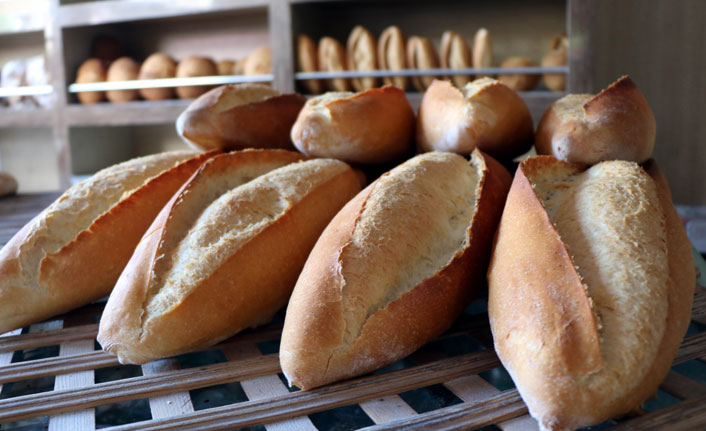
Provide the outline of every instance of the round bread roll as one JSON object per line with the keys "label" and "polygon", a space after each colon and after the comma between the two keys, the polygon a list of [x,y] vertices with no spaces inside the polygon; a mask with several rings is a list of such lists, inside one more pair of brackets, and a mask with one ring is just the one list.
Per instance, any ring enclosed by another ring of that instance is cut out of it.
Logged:
{"label": "round bread roll", "polygon": [[[374,36],[366,29],[359,25],[352,30],[347,42],[347,51],[348,69],[352,71],[373,71],[378,69],[376,50],[376,41]],[[353,86],[356,91],[362,91],[374,88],[379,84],[378,78],[372,77],[366,78],[353,78],[351,81]]]}
{"label": "round bread roll", "polygon": [[0,172],[0,196],[12,195],[16,193],[18,188],[18,184],[16,180],[13,176],[8,173]]}
{"label": "round bread roll", "polygon": [[319,157],[329,157],[360,164],[377,164],[393,161],[408,155],[411,149],[414,127],[414,113],[403,91],[392,85],[355,94],[350,92],[332,92],[309,99],[299,115],[291,131],[291,137],[294,144],[304,154]]}
{"label": "round bread roll", "polygon": [[419,108],[416,135],[418,148],[422,151],[446,151],[469,155],[476,147],[502,161],[506,161],[524,153],[531,147],[533,139],[533,122],[529,111],[524,101],[512,90],[500,82],[491,78],[482,78],[471,82],[459,90],[448,81],[434,81],[424,95]]}
{"label": "round bread roll", "polygon": [[[109,82],[137,80],[139,75],[140,65],[135,61],[128,57],[121,57],[113,62],[110,66],[107,72],[107,81]],[[138,99],[138,90],[110,90],[105,92],[108,100],[114,103],[122,103],[132,101]]]}
{"label": "round bread roll", "polygon": [[[318,59],[316,43],[307,35],[299,35],[297,42],[297,58],[298,70],[302,72],[316,72],[319,70],[318,63]],[[309,94],[319,94],[324,91],[323,84],[320,80],[313,79],[315,80],[304,80],[300,82]]]}
{"label": "round bread roll", "polygon": [[[407,43],[407,58],[409,68],[419,70],[439,68],[439,59],[435,49],[431,41],[427,38],[416,36],[411,36]],[[412,77],[412,82],[416,89],[421,92],[425,91],[428,86],[437,78],[435,76],[416,76]]]}
{"label": "round bread roll", "polygon": [[[378,62],[381,70],[402,70],[407,68],[406,53],[406,42],[404,34],[398,26],[390,26],[383,31],[378,41]],[[407,88],[408,79],[404,76],[398,76],[396,77],[384,77],[383,81],[385,85],[393,85],[403,90]]]}
{"label": "round bread roll", "polygon": [[236,61],[227,59],[223,59],[225,60],[220,60],[217,64],[218,75],[234,75],[235,71]]}
{"label": "round bread roll", "polygon": [[[320,39],[318,49],[318,59],[320,70],[328,72],[336,72],[345,71],[347,62],[345,50],[342,44],[330,37],[324,37]],[[337,91],[348,91],[351,89],[349,80],[345,78],[333,78],[325,81],[326,85],[330,90]]]}
{"label": "round bread roll", "polygon": [[[139,79],[153,79],[174,78],[176,75],[176,62],[169,56],[163,53],[154,53],[147,58],[143,63],[140,69],[139,75]],[[175,93],[174,88],[145,88],[139,90],[140,95],[147,100],[161,100],[174,98]]]}
{"label": "round bread roll", "polygon": [[[541,75],[533,74],[503,74],[498,76],[498,80],[512,89],[516,91],[528,91],[533,89],[538,83]],[[501,68],[532,67],[537,65],[526,57],[517,57],[509,57],[502,61],[500,65]]]}
{"label": "round bread roll", "polygon": [[269,46],[262,46],[251,52],[247,57],[243,65],[243,70],[245,75],[263,75],[272,73],[272,65],[271,50]]}
{"label": "round bread roll", "polygon": [[[465,40],[459,34],[452,31],[447,31],[443,33],[441,43],[441,68],[457,69],[472,68],[472,61],[471,52]],[[468,75],[453,75],[451,78],[456,86],[462,87],[473,79]]]}
{"label": "round bread roll", "polygon": [[[100,59],[96,58],[90,58],[82,63],[77,72],[76,83],[84,83],[105,82],[107,75],[106,69]],[[77,97],[80,103],[85,104],[91,104],[100,102],[105,99],[105,92],[102,91],[78,92]]]}
{"label": "round bread roll", "polygon": [[[209,76],[213,76],[218,74],[216,64],[209,58],[194,56],[189,56],[180,61],[177,66],[176,76],[182,78],[188,77]],[[196,98],[213,88],[213,86],[184,86],[176,88],[176,92],[179,98],[185,99]]]}
{"label": "round bread roll", "polygon": [[218,87],[204,94],[194,101],[177,119],[176,126],[178,134],[189,144],[201,150],[218,149],[228,151],[249,148],[275,148],[294,149],[290,139],[290,132],[299,112],[306,101],[306,97],[296,94],[281,94],[270,86],[259,84],[231,84]]}
{"label": "round bread roll", "polygon": [[653,113],[641,92],[628,76],[624,76],[597,95],[585,94],[570,94],[556,101],[544,114],[537,128],[535,147],[538,154],[547,154],[568,162],[585,165],[592,165],[604,160],[624,160],[642,163],[650,157],[653,151],[656,133],[656,125]]}
{"label": "round bread roll", "polygon": [[[551,41],[550,51],[542,58],[541,65],[543,67],[551,67],[564,66],[567,64],[568,46],[568,39],[565,35],[556,37]],[[553,91],[565,91],[566,74],[544,74],[542,78],[544,83],[547,88]]]}
{"label": "round bread roll", "polygon": [[[488,68],[492,67],[493,63],[492,46],[488,30],[484,28],[481,28],[475,33],[472,51],[472,58],[473,68]],[[477,75],[476,79],[484,77],[491,77],[488,75]]]}

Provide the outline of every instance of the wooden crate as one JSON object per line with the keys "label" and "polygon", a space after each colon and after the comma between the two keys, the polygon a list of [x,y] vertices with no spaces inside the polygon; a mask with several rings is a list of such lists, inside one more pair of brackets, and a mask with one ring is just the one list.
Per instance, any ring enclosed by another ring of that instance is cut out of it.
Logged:
{"label": "wooden crate", "polygon": [[[526,408],[490,346],[490,333],[482,301],[478,301],[446,334],[409,357],[377,373],[306,392],[289,390],[282,379],[276,352],[281,330],[281,316],[266,327],[240,334],[206,351],[157,361],[139,367],[119,365],[115,357],[102,352],[94,340],[103,303],[93,304],[68,314],[0,336],[0,429],[90,430],[105,426],[110,430],[159,430],[188,429],[211,430],[246,428],[274,430],[356,429],[470,429],[537,430],[537,424],[528,416]],[[706,428],[706,327],[706,289],[697,287],[693,311],[693,324],[675,360],[675,366],[660,387],[660,401],[647,403],[648,411],[640,416],[603,424],[613,430],[701,430]],[[41,195],[0,200],[0,244],[4,242],[34,214],[54,199],[57,195]]]}

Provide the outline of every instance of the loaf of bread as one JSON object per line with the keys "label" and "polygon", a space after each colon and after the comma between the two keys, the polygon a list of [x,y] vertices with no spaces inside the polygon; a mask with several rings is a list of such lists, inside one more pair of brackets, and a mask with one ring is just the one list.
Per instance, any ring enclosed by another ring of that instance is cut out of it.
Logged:
{"label": "loaf of bread", "polygon": [[266,323],[287,301],[308,254],[324,228],[341,207],[361,189],[356,175],[346,163],[329,159],[302,160],[301,154],[279,150],[247,150],[215,157],[204,165],[164,208],[141,241],[111,295],[101,319],[98,340],[105,350],[117,355],[121,363],[141,363],[211,345],[244,329]]}
{"label": "loaf of bread", "polygon": [[[308,35],[299,35],[297,42],[297,59],[298,71],[305,72],[319,72],[317,48],[316,44]],[[314,79],[315,80],[306,80],[300,81],[309,94],[321,94],[324,90],[322,81]]]}
{"label": "loaf of bread", "polygon": [[17,192],[18,186],[17,180],[10,174],[4,172],[0,172],[0,197],[14,194]]}
{"label": "loaf of bread", "polygon": [[263,46],[255,49],[245,58],[243,66],[243,71],[245,75],[255,75],[272,74],[272,59],[271,48],[268,46]]}
{"label": "loaf of bread", "polygon": [[148,156],[132,160],[104,169],[88,179],[70,188],[57,200],[23,227],[0,251],[0,334],[72,309],[108,295],[142,236],[160,210],[181,186],[212,153],[197,155],[191,152],[181,151]]}
{"label": "loaf of bread", "polygon": [[[497,79],[510,88],[516,91],[528,91],[533,89],[538,83],[540,79],[540,75],[536,74],[500,74]],[[501,68],[511,68],[534,67],[537,66],[533,61],[527,58],[519,56],[505,58],[500,65]]]}
{"label": "loaf of bread", "polygon": [[[377,43],[375,37],[365,28],[359,25],[353,28],[347,42],[347,51],[348,69],[352,71],[373,71],[378,70],[377,53]],[[355,91],[363,91],[377,87],[379,83],[379,79],[374,77],[367,77],[365,78],[354,78],[350,81]]]}
{"label": "loaf of bread", "polygon": [[667,184],[652,161],[646,170],[631,161],[606,161],[587,169],[545,155],[523,161],[516,173],[499,227],[488,275],[489,291],[489,316],[497,353],[513,379],[523,399],[542,430],[571,430],[598,423],[634,410],[657,390],[659,384],[666,375],[690,320],[695,277],[690,245],[671,200]]}
{"label": "loaf of bread", "polygon": [[[381,70],[390,70],[390,71],[407,69],[406,52],[406,40],[404,35],[400,28],[396,26],[390,26],[383,31],[380,36],[378,42],[378,63]],[[394,85],[402,90],[406,90],[408,79],[404,76],[398,76],[396,77],[387,77],[383,79],[384,85]]]}
{"label": "loaf of bread", "polygon": [[406,356],[447,329],[479,288],[483,285],[493,237],[511,181],[509,173],[495,160],[476,150],[470,162],[456,154],[435,152],[414,157],[380,177],[349,202],[330,223],[315,246],[298,280],[287,309],[280,349],[280,359],[283,372],[292,385],[308,389],[373,371]]}
{"label": "loaf of bread", "polygon": [[553,103],[543,116],[537,128],[535,146],[537,153],[541,155],[551,155],[567,162],[590,165],[606,160],[626,160],[641,163],[647,160],[651,155],[654,147],[656,131],[656,123],[653,113],[641,92],[628,76],[624,76],[597,95],[585,94],[570,94]]}
{"label": "loaf of bread", "polygon": [[[205,76],[214,76],[218,74],[218,70],[214,61],[209,58],[194,56],[190,56],[183,59],[178,63],[176,71],[176,77],[183,78]],[[184,99],[189,99],[196,98],[215,87],[206,85],[198,86],[184,86],[176,88],[177,97]]]}
{"label": "loaf of bread", "polygon": [[[108,69],[107,74],[107,81],[111,82],[137,80],[139,75],[140,65],[134,60],[128,57],[121,57],[113,62]],[[106,96],[109,101],[115,103],[122,103],[132,101],[138,99],[138,90],[106,90]]]}
{"label": "loaf of bread", "polygon": [[[86,83],[105,82],[107,79],[107,70],[99,58],[90,58],[81,64],[77,72],[76,83]],[[91,104],[100,102],[105,100],[105,92],[101,91],[91,91],[89,92],[81,92],[77,93],[77,97],[80,103],[85,104]]]}
{"label": "loaf of bread", "polygon": [[259,84],[232,84],[218,87],[204,94],[194,101],[178,118],[176,124],[177,131],[184,141],[198,149],[220,149],[229,151],[247,148],[276,148],[293,149],[290,132],[299,112],[306,101],[305,97],[297,94],[281,94],[270,86]]}
{"label": "loaf of bread", "polygon": [[[459,34],[452,31],[447,31],[443,33],[441,41],[441,67],[447,69],[457,69],[472,68],[472,63],[471,51],[465,40]],[[472,80],[471,75],[453,75],[451,79],[457,87],[462,87]]]}
{"label": "loaf of bread", "polygon": [[[472,50],[472,58],[473,68],[481,69],[482,68],[489,68],[493,66],[492,44],[488,30],[484,28],[480,28],[475,35]],[[491,76],[482,74],[480,75],[476,75],[476,79],[484,77],[489,77]]]}
{"label": "loaf of bread", "polygon": [[[346,70],[347,64],[346,51],[342,44],[335,39],[330,37],[324,37],[319,41],[318,52],[318,63],[321,71],[330,72],[340,72]],[[349,80],[345,78],[336,78],[326,80],[325,82],[329,90],[336,91],[348,91],[351,89]]]}
{"label": "loaf of bread", "polygon": [[329,157],[355,163],[376,164],[394,161],[402,158],[410,153],[413,145],[414,121],[414,113],[403,91],[396,87],[387,86],[358,93],[344,92],[332,92],[309,99],[305,104],[291,130],[291,138],[296,148],[305,154],[318,157]]}
{"label": "loaf of bread", "polygon": [[533,141],[533,125],[530,113],[524,101],[512,90],[500,82],[490,78],[481,78],[467,84],[461,89],[454,88],[449,81],[435,81],[425,93],[419,107],[416,136],[419,149],[423,151],[448,151],[469,155],[476,147],[500,160],[508,161],[530,149]]}
{"label": "loaf of bread", "polygon": [[[543,67],[553,67],[564,66],[567,64],[568,52],[568,39],[566,35],[554,37],[551,42],[549,52],[542,58],[541,65]],[[566,75],[560,73],[558,74],[544,74],[542,77],[543,82],[548,89],[554,91],[564,91],[566,86]]]}
{"label": "loaf of bread", "polygon": [[[176,63],[171,57],[166,54],[157,52],[151,55],[144,61],[140,69],[138,79],[157,79],[172,78],[176,77]],[[140,95],[147,100],[162,100],[174,98],[175,94],[174,88],[144,88],[139,90]]]}
{"label": "loaf of bread", "polygon": [[[411,36],[407,43],[407,64],[410,69],[422,70],[439,68],[439,59],[433,44],[428,38],[416,36]],[[414,86],[418,91],[423,92],[437,77],[424,74],[423,76],[416,76],[412,77],[412,82]]]}
{"label": "loaf of bread", "polygon": [[235,75],[236,60],[224,59],[217,62],[217,69],[218,75],[222,75],[226,76]]}

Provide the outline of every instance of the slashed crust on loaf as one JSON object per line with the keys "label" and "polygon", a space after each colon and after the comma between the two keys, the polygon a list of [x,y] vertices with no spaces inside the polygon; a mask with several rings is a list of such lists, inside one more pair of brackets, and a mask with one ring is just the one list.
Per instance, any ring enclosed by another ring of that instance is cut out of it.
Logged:
{"label": "slashed crust on loaf", "polygon": [[[406,42],[404,34],[398,26],[390,26],[383,31],[380,36],[378,42],[378,61],[381,70],[398,70],[407,68],[406,53]],[[406,90],[408,78],[404,76],[396,77],[384,77],[383,81],[385,85],[394,85],[402,90]]]}

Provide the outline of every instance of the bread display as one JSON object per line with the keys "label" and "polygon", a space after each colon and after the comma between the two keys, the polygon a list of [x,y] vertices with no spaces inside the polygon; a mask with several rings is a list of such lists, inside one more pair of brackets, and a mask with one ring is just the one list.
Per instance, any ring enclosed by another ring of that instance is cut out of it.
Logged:
{"label": "bread display", "polygon": [[476,147],[501,160],[508,161],[530,149],[533,141],[533,122],[529,111],[524,101],[512,90],[500,82],[490,78],[481,78],[467,84],[461,89],[456,89],[449,81],[434,81],[424,95],[419,108],[417,121],[416,138],[417,145],[421,151],[448,151],[469,155]]}
{"label": "bread display", "polygon": [[17,181],[10,173],[0,172],[0,197],[5,196],[11,195],[17,193],[18,185]]}
{"label": "bread display", "polygon": [[[163,53],[154,53],[147,58],[143,63],[140,69],[138,79],[155,79],[174,78],[176,75],[176,62],[169,56]],[[144,88],[139,90],[140,95],[147,100],[161,100],[170,99],[175,96],[174,88]]]}
{"label": "bread display", "polygon": [[[203,57],[194,56],[190,56],[181,60],[177,65],[176,76],[180,78],[204,76],[214,76],[218,74],[217,66],[211,59]],[[200,86],[184,86],[176,88],[177,97],[184,99],[196,98],[213,88],[213,86]]]}
{"label": "bread display", "polygon": [[251,52],[245,59],[243,65],[243,73],[246,75],[257,75],[272,74],[272,56],[270,46],[262,46]]}
{"label": "bread display", "polygon": [[590,165],[606,160],[620,159],[642,163],[650,157],[654,147],[656,132],[656,125],[653,113],[641,92],[628,76],[623,76],[597,95],[585,94],[570,94],[553,103],[543,116],[537,128],[535,147],[538,154],[549,154],[567,162]]}
{"label": "bread display", "polygon": [[[76,83],[84,83],[105,82],[107,79],[107,71],[100,59],[94,58],[90,58],[82,63],[77,72]],[[105,92],[101,91],[91,91],[89,92],[81,92],[77,93],[77,97],[80,103],[85,104],[91,104],[100,102],[105,100]]]}
{"label": "bread display", "polygon": [[[330,37],[324,37],[319,41],[318,52],[318,63],[321,71],[330,72],[340,72],[346,69],[347,62],[345,49],[341,43]],[[351,89],[349,80],[344,77],[325,80],[327,87],[333,91],[348,91]]]}
{"label": "bread display", "polygon": [[[538,83],[541,75],[533,74],[500,74],[497,79],[515,91],[528,91],[533,89]],[[507,58],[501,62],[500,67],[505,68],[535,67],[537,65],[534,62],[524,57],[517,56]]]}
{"label": "bread display", "polygon": [[406,356],[447,329],[483,283],[493,236],[511,180],[509,173],[496,161],[476,150],[470,162],[458,155],[438,152],[424,154],[411,159],[383,175],[360,193],[343,208],[330,223],[315,246],[298,280],[287,309],[280,349],[280,360],[283,372],[291,385],[308,389],[373,371]]}
{"label": "bread display", "polygon": [[[439,59],[435,49],[431,41],[427,38],[416,36],[411,36],[407,43],[407,63],[409,68],[414,69],[421,70],[439,68]],[[428,86],[434,81],[435,77],[427,75],[425,76],[416,76],[412,77],[412,82],[416,89],[421,92],[425,91]]]}
{"label": "bread display", "polygon": [[395,161],[410,153],[412,147],[414,127],[414,113],[404,92],[396,87],[388,86],[359,93],[343,92],[334,92],[311,98],[305,104],[291,130],[291,139],[297,149],[308,155],[319,157],[330,157],[354,163],[373,164]]}
{"label": "bread display", "polygon": [[[555,37],[551,43],[549,52],[542,58],[541,65],[543,67],[555,67],[567,65],[568,49],[568,39],[566,35]],[[543,82],[548,89],[554,91],[564,91],[566,86],[566,74],[544,74],[542,77]]]}
{"label": "bread display", "polygon": [[[138,80],[140,65],[132,59],[128,57],[121,57],[113,62],[108,69],[107,74],[107,82]],[[109,101],[115,103],[122,103],[132,101],[138,99],[138,90],[106,90],[106,96]]]}
{"label": "bread display", "polygon": [[542,430],[569,430],[591,425],[632,411],[653,394],[668,371],[689,324],[695,277],[690,244],[671,201],[668,186],[653,162],[645,170],[631,161],[605,161],[586,169],[545,155],[523,161],[516,173],[499,227],[488,275],[489,291],[489,316],[497,353],[513,379],[532,416],[538,421]]}
{"label": "bread display", "polygon": [[[377,54],[377,43],[375,37],[368,30],[361,26],[357,26],[353,28],[347,42],[347,53],[348,69],[352,71],[373,71],[378,69]],[[369,77],[367,78],[352,78],[351,82],[355,91],[362,91],[374,88],[379,85],[379,78]]]}
{"label": "bread display", "polygon": [[[481,28],[475,33],[472,50],[472,67],[480,69],[485,68],[491,68],[493,65],[493,61],[492,46],[490,36],[488,30],[484,28]],[[476,79],[484,77],[491,77],[488,75],[477,75]]]}
{"label": "bread display", "polygon": [[290,132],[299,112],[306,101],[306,97],[296,94],[282,94],[269,86],[260,84],[231,84],[218,87],[204,94],[194,101],[178,118],[176,124],[177,131],[184,141],[201,150],[219,149],[228,151],[249,148],[276,148],[293,149]]}
{"label": "bread display", "polygon": [[[407,69],[406,54],[406,40],[404,35],[400,28],[396,26],[390,26],[383,31],[380,36],[378,42],[378,63],[381,70],[389,70],[391,71]],[[384,85],[393,85],[404,91],[407,87],[408,78],[404,76],[398,76],[396,77],[387,77],[383,78]]]}
{"label": "bread display", "polygon": [[[472,67],[472,61],[471,52],[465,40],[457,33],[451,31],[447,31],[443,33],[441,41],[441,67],[447,69],[463,69]],[[453,75],[451,79],[457,87],[462,87],[472,80],[472,77],[468,75]]]}
{"label": "bread display", "polygon": [[242,330],[268,322],[277,310],[285,305],[309,252],[326,225],[341,207],[361,189],[357,177],[349,166],[337,160],[321,159],[303,161],[300,154],[278,150],[250,150],[216,156],[201,168],[164,208],[141,241],[111,295],[101,319],[98,340],[105,350],[117,355],[121,363],[141,363],[211,345]]}
{"label": "bread display", "polygon": [[[297,42],[297,59],[298,71],[303,72],[319,72],[317,48],[316,44],[308,35],[299,35]],[[319,94],[324,91],[323,82],[314,78],[313,80],[304,80],[300,81],[309,94]]]}
{"label": "bread display", "polygon": [[228,76],[231,75],[235,75],[236,61],[232,60],[225,59],[221,60],[217,63],[217,69],[218,75],[224,75]]}
{"label": "bread display", "polygon": [[22,228],[0,251],[0,333],[27,325],[91,302],[109,294],[119,275],[140,239],[162,207],[210,154],[195,155],[191,152],[183,151],[153,155],[131,160],[102,170],[92,177],[70,188],[56,201]]}

